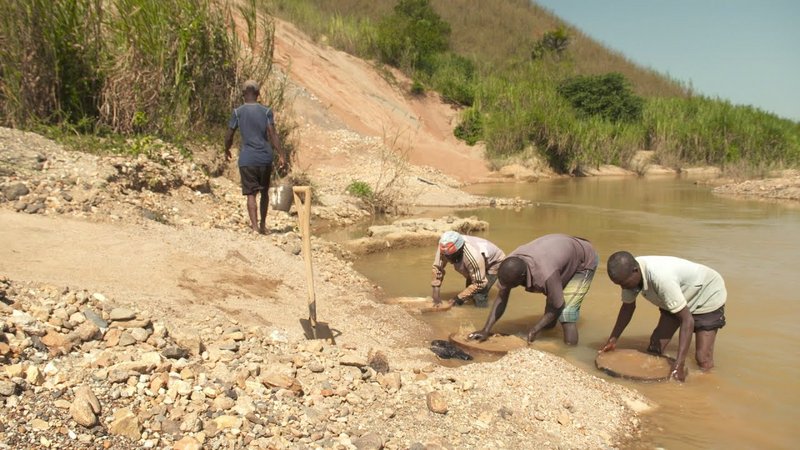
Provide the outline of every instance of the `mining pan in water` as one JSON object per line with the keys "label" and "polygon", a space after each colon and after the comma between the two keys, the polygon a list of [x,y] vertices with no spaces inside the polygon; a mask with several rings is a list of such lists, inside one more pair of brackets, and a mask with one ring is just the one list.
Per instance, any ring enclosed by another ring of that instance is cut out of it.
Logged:
{"label": "mining pan in water", "polygon": [[619,349],[612,351],[599,353],[595,360],[596,367],[611,376],[640,381],[665,381],[669,379],[672,364],[674,359],[661,355],[656,355],[647,353],[633,349]]}
{"label": "mining pan in water", "polygon": [[502,335],[496,334],[490,335],[486,341],[480,342],[476,340],[472,340],[468,339],[469,332],[463,332],[461,333],[454,333],[449,336],[449,339],[456,344],[468,350],[474,350],[497,354],[504,354],[510,351],[519,348],[527,347],[527,342],[519,337],[511,335]]}

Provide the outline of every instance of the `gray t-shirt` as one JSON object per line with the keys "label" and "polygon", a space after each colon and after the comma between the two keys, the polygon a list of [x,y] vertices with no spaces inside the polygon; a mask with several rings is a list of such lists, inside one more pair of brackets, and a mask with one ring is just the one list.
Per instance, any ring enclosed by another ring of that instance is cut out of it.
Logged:
{"label": "gray t-shirt", "polygon": [[510,253],[507,257],[519,257],[527,264],[528,268],[525,288],[527,292],[544,293],[552,304],[557,306],[563,303],[563,289],[574,275],[578,272],[588,270],[596,271],[598,260],[598,255],[589,242],[580,238],[562,234],[549,234],[521,246]]}
{"label": "gray t-shirt", "polygon": [[234,110],[228,124],[230,129],[239,129],[241,138],[240,152],[238,162],[238,167],[251,166],[266,166],[272,164],[273,158],[273,150],[267,138],[267,127],[274,124],[274,116],[272,110],[258,103],[246,103]]}

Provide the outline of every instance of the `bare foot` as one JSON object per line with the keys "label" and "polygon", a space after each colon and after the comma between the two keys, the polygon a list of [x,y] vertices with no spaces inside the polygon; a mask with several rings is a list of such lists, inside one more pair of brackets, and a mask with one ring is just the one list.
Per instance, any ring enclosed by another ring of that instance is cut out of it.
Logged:
{"label": "bare foot", "polygon": [[267,235],[269,233],[265,225],[261,225],[261,226],[258,230],[259,233],[263,235]]}

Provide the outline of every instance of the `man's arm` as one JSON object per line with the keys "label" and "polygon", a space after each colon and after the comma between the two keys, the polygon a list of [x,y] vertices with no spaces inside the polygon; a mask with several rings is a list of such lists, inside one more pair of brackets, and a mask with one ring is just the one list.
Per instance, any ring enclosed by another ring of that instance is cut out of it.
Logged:
{"label": "man's arm", "polygon": [[680,321],[678,353],[672,367],[670,376],[680,381],[685,381],[685,360],[694,330],[694,319],[688,308],[689,307],[685,307],[680,311],[676,315]]}
{"label": "man's arm", "polygon": [[230,149],[233,144],[234,135],[235,131],[234,129],[228,128],[224,140],[224,145],[226,160],[230,160],[232,155],[231,154]]}
{"label": "man's arm", "polygon": [[558,318],[559,315],[565,304],[563,296],[563,288],[560,277],[555,273],[545,282],[546,296],[546,304],[544,314],[536,324],[529,330],[527,338],[529,342],[533,342],[541,331],[544,328]]}
{"label": "man's arm", "polygon": [[502,287],[499,292],[497,297],[494,302],[486,323],[482,330],[478,330],[468,335],[468,339],[474,339],[480,341],[485,341],[488,337],[491,329],[498,319],[499,320],[502,316],[506,308],[510,292],[510,289]]}
{"label": "man's arm", "polygon": [[267,129],[267,137],[273,148],[275,149],[278,160],[278,167],[281,168],[285,167],[286,163],[285,157],[280,141],[279,136],[273,124],[268,124]]}
{"label": "man's arm", "polygon": [[634,313],[636,306],[635,302],[628,303],[622,302],[615,325],[607,342],[600,351],[601,352],[611,351],[615,349],[617,341],[629,323]]}

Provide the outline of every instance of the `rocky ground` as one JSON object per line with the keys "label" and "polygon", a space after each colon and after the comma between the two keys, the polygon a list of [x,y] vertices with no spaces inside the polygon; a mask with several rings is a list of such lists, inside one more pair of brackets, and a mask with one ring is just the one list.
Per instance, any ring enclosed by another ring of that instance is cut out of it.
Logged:
{"label": "rocky ground", "polygon": [[783,173],[773,174],[777,176],[762,179],[741,181],[728,183],[715,187],[713,192],[717,194],[748,198],[778,200],[791,200],[796,201],[800,200],[800,174],[796,171],[787,171]]}
{"label": "rocky ground", "polygon": [[[269,236],[247,234],[242,201],[235,183],[224,177],[208,177],[209,167],[163,147],[145,157],[99,156],[66,151],[52,142],[29,133],[0,129],[0,217],[4,218],[0,292],[0,398],[5,413],[0,417],[0,440],[6,448],[495,448],[612,448],[638,435],[638,413],[647,403],[637,393],[582,372],[559,358],[528,348],[492,362],[453,367],[442,367],[425,345],[428,328],[400,307],[375,303],[372,285],[349,267],[350,252],[339,245],[314,237],[315,285],[327,319],[341,332],[336,345],[302,338],[296,318],[303,317],[305,282],[295,215],[271,211]],[[369,213],[356,199],[345,199],[336,184],[320,180],[313,212],[316,222],[349,223]],[[464,224],[445,221],[405,221],[394,225],[436,234],[441,226]],[[249,274],[229,264],[232,259],[253,265]],[[495,203],[520,208],[519,202],[494,199]]]}

